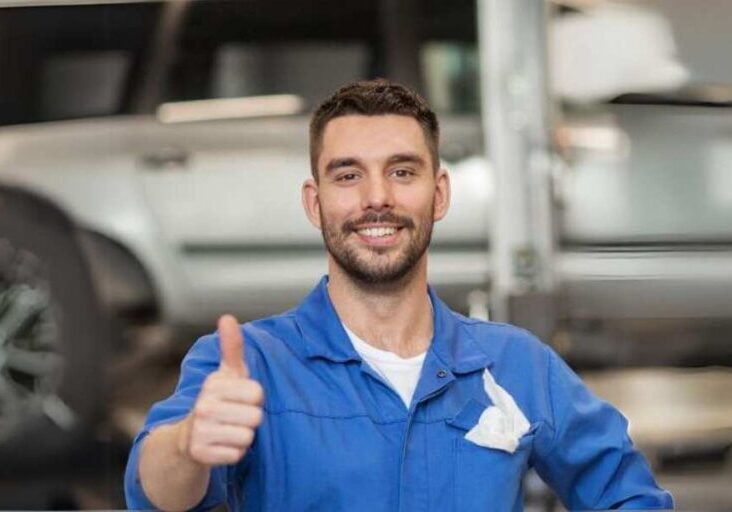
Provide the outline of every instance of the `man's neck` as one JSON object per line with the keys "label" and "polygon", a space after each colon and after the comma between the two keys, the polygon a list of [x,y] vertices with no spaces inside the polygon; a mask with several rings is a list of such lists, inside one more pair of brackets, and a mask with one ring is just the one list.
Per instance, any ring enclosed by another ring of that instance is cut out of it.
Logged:
{"label": "man's neck", "polygon": [[328,290],[329,296],[341,321],[356,335],[374,347],[392,352],[402,357],[411,357],[425,352],[429,346],[433,331],[433,316],[429,297],[427,293],[426,268],[426,260],[422,260],[401,282],[383,286],[362,284],[356,281],[334,265],[330,265]]}

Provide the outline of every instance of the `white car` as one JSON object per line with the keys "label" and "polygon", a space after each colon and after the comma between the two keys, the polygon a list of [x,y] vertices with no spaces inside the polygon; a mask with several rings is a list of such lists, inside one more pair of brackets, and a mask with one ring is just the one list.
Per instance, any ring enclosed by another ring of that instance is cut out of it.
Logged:
{"label": "white car", "polygon": [[[245,320],[293,307],[326,270],[321,234],[307,223],[300,204],[300,185],[310,172],[307,151],[308,109],[345,82],[366,77],[386,61],[375,37],[383,29],[375,19],[379,10],[365,1],[361,6],[324,2],[313,18],[286,15],[278,2],[174,2],[69,4],[0,2],[0,170],[0,459],[29,469],[54,459],[99,416],[104,404],[104,381],[110,353],[119,354],[127,327],[161,323],[191,342],[195,333],[210,330],[219,314],[230,311]],[[457,308],[465,310],[468,292],[488,286],[488,179],[482,153],[479,120],[476,115],[454,115],[444,120],[444,153],[453,163],[455,200],[450,216],[436,231],[431,272],[433,281]],[[184,100],[228,97],[223,118],[239,108],[239,119],[222,119],[219,104],[192,104]],[[340,22],[375,20],[355,31]],[[190,122],[190,111],[202,113],[209,121]],[[335,25],[325,31],[317,20],[329,17]],[[174,122],[187,112],[189,122]],[[456,21],[470,21],[470,11]],[[401,69],[401,60],[387,64]],[[232,96],[246,96],[242,104]]]}

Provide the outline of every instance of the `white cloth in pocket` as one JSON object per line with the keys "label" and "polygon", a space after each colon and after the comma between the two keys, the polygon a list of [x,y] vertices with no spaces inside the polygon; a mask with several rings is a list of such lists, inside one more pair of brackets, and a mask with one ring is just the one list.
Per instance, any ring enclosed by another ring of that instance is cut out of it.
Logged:
{"label": "white cloth in pocket", "polygon": [[514,453],[519,444],[521,437],[529,431],[530,425],[527,419],[512,397],[507,391],[497,384],[490,372],[486,369],[483,374],[484,390],[494,405],[487,407],[481,415],[477,424],[467,432],[464,438],[480,446],[502,450],[510,453]]}

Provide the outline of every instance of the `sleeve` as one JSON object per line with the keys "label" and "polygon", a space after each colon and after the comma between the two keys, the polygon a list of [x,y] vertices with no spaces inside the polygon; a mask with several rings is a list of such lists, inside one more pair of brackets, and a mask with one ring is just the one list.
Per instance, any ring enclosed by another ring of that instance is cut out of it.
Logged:
{"label": "sleeve", "polygon": [[548,388],[553,421],[552,439],[538,447],[534,465],[538,473],[554,490],[569,510],[628,509],[670,509],[674,507],[671,495],[656,484],[646,459],[634,447],[627,433],[627,420],[615,408],[593,395],[576,374],[553,351],[549,350]]}
{"label": "sleeve", "polygon": [[[205,378],[218,367],[220,358],[218,339],[214,334],[201,338],[194,344],[182,362],[180,379],[172,396],[156,404],[151,408],[142,430],[135,439],[129,456],[124,479],[124,486],[127,508],[134,510],[148,510],[156,508],[144,494],[138,474],[139,455],[141,444],[148,434],[157,426],[176,422],[184,418],[192,408]],[[227,466],[213,467],[208,492],[195,510],[208,510],[226,501],[228,483],[233,481],[229,475],[231,468]]]}

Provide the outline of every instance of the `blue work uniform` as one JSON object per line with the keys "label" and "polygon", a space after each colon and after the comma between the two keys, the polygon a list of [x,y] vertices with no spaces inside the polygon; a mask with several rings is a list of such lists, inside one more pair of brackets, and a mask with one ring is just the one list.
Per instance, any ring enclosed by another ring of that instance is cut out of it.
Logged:
{"label": "blue work uniform", "polygon": [[[522,476],[533,466],[569,509],[672,509],[672,497],[656,485],[645,459],[632,447],[624,417],[608,404],[595,397],[553,351],[530,334],[516,327],[466,318],[450,310],[430,289],[434,315],[434,335],[409,409],[399,396],[355,351],[328,297],[326,277],[297,308],[283,314],[244,325],[245,357],[251,375],[265,390],[264,420],[248,453],[238,464],[213,468],[208,491],[198,508],[207,509],[226,502],[231,510],[264,511],[434,511],[518,511],[523,509]],[[139,447],[152,428],[181,419],[191,410],[205,377],[218,368],[221,354],[216,334],[199,339],[184,358],[180,381],[172,397],[154,405],[130,454],[125,480],[126,501],[131,509],[154,508],[145,496],[138,478]],[[531,425],[513,453],[477,445],[464,438],[491,402],[484,388],[483,376],[485,368],[512,397]]]}

